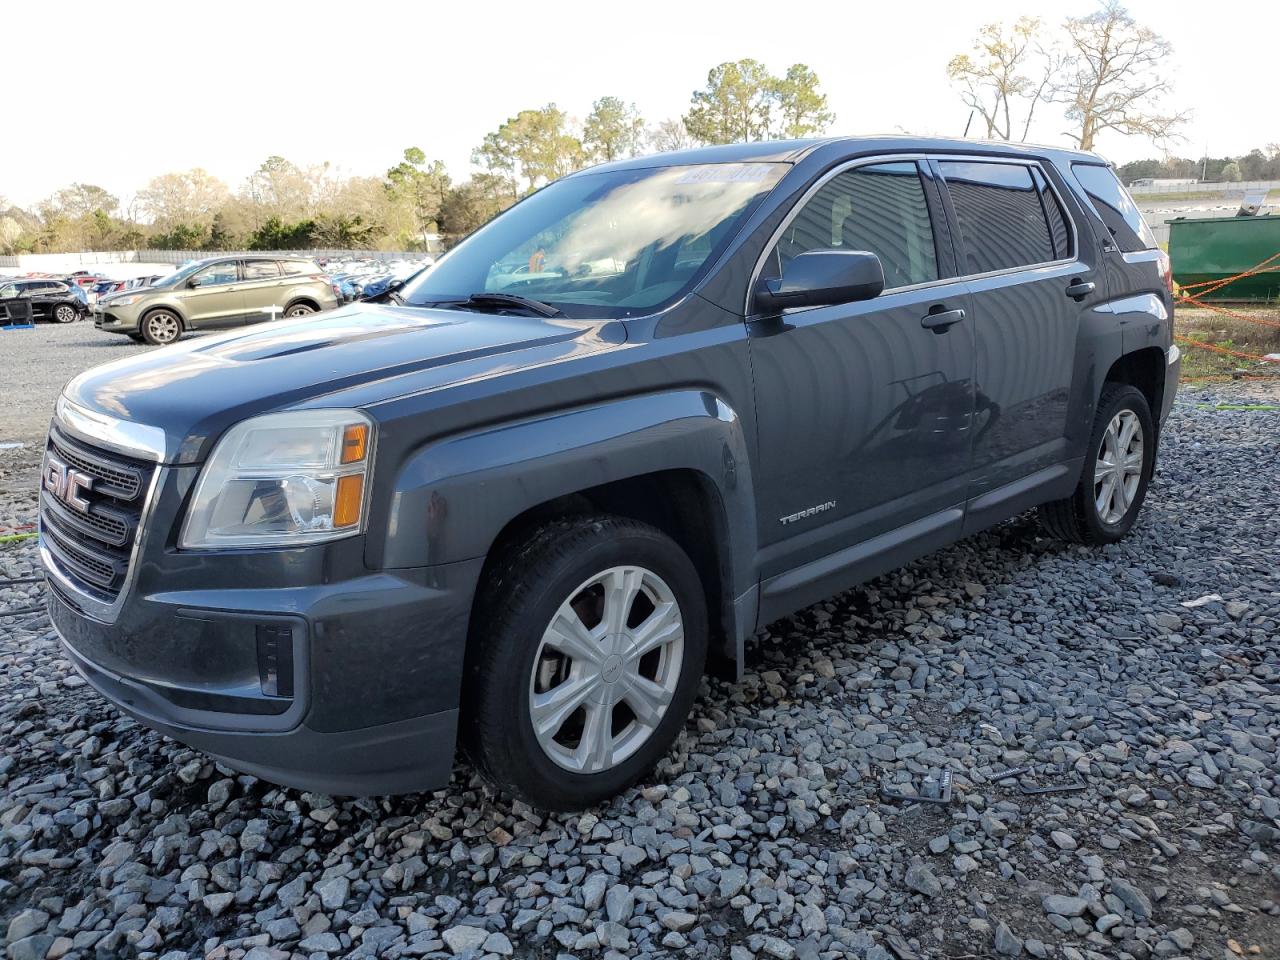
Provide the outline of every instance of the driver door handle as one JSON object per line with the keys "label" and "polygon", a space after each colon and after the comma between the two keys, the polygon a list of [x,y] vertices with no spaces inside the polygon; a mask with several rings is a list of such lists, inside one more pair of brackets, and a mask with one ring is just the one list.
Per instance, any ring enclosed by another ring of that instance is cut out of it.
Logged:
{"label": "driver door handle", "polygon": [[936,333],[942,333],[949,329],[953,324],[963,321],[967,317],[964,309],[948,309],[936,307],[921,319],[921,327],[932,330]]}
{"label": "driver door handle", "polygon": [[1066,295],[1071,298],[1078,300],[1082,299],[1092,293],[1096,290],[1096,284],[1091,281],[1083,281],[1077,278],[1070,283],[1066,289]]}

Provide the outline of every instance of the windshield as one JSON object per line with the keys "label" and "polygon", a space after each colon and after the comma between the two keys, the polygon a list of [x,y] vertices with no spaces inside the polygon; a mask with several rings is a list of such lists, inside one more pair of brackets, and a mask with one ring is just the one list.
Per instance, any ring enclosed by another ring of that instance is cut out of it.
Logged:
{"label": "windshield", "polygon": [[174,286],[183,282],[205,265],[206,261],[196,261],[180,268],[173,273],[154,281],[151,286],[158,288],[165,288]]}
{"label": "windshield", "polygon": [[479,293],[511,294],[548,303],[571,317],[623,317],[653,312],[681,296],[724,249],[740,222],[779,179],[786,166],[767,162],[694,165],[587,173],[556,182],[523,201],[468,238],[425,273],[410,281],[400,296],[410,306],[462,300]]}

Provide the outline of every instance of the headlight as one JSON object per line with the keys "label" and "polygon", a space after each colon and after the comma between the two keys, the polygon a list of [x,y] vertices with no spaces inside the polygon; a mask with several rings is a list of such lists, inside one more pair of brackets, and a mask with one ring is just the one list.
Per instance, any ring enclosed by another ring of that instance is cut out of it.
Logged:
{"label": "headlight", "polygon": [[355,410],[311,410],[266,415],[236,424],[219,442],[202,471],[180,537],[181,548],[192,549],[303,545],[357,534],[362,530],[373,437],[372,421]]}
{"label": "headlight", "polygon": [[114,297],[105,301],[100,299],[99,303],[106,307],[118,307],[129,306],[143,299],[141,295],[129,295],[120,297]]}

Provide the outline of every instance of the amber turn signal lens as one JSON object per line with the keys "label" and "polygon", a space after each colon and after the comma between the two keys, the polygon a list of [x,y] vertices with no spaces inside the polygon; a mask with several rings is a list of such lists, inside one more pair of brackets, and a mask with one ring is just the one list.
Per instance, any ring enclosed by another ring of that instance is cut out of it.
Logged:
{"label": "amber turn signal lens", "polygon": [[341,458],[342,465],[364,461],[367,451],[368,427],[364,424],[353,424],[345,427],[343,435]]}
{"label": "amber turn signal lens", "polygon": [[357,525],[360,519],[363,488],[363,475],[356,474],[338,477],[334,511],[334,527],[341,528]]}

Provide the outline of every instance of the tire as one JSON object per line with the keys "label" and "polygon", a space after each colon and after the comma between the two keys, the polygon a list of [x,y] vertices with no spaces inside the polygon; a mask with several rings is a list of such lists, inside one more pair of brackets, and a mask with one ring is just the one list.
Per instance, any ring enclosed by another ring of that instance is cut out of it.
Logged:
{"label": "tire", "polygon": [[53,311],[53,317],[58,323],[65,324],[71,323],[79,319],[80,313],[73,305],[64,303],[56,306]]}
{"label": "tire", "polygon": [[143,341],[154,346],[166,345],[175,342],[181,337],[183,330],[183,325],[180,317],[171,310],[163,309],[158,309],[149,312],[142,318],[140,331]]}
{"label": "tire", "polygon": [[[691,561],[675,542],[653,527],[627,518],[596,517],[554,521],[500,557],[478,593],[465,674],[463,744],[475,764],[489,781],[542,810],[580,810],[614,796],[651,770],[679,733],[693,703],[707,654],[707,618],[703,586]],[[630,592],[630,601],[612,606],[605,601],[605,588]],[[628,657],[636,641],[654,644],[648,653]],[[606,618],[613,613],[622,630],[610,633]],[[544,717],[540,735],[534,724],[533,707]]]}
{"label": "tire", "polygon": [[[1153,473],[1158,435],[1147,400],[1139,390],[1130,385],[1110,383],[1105,386],[1099,401],[1094,424],[1077,488],[1070,497],[1040,505],[1039,512],[1041,522],[1052,535],[1069,542],[1094,545],[1115,543],[1127,535],[1138,517]],[[1120,457],[1114,456],[1118,444],[1125,444]],[[1108,464],[1117,463],[1117,470],[1108,470]]]}
{"label": "tire", "polygon": [[294,318],[312,315],[318,312],[314,307],[307,303],[296,303],[290,305],[286,310],[284,314],[284,318]]}

